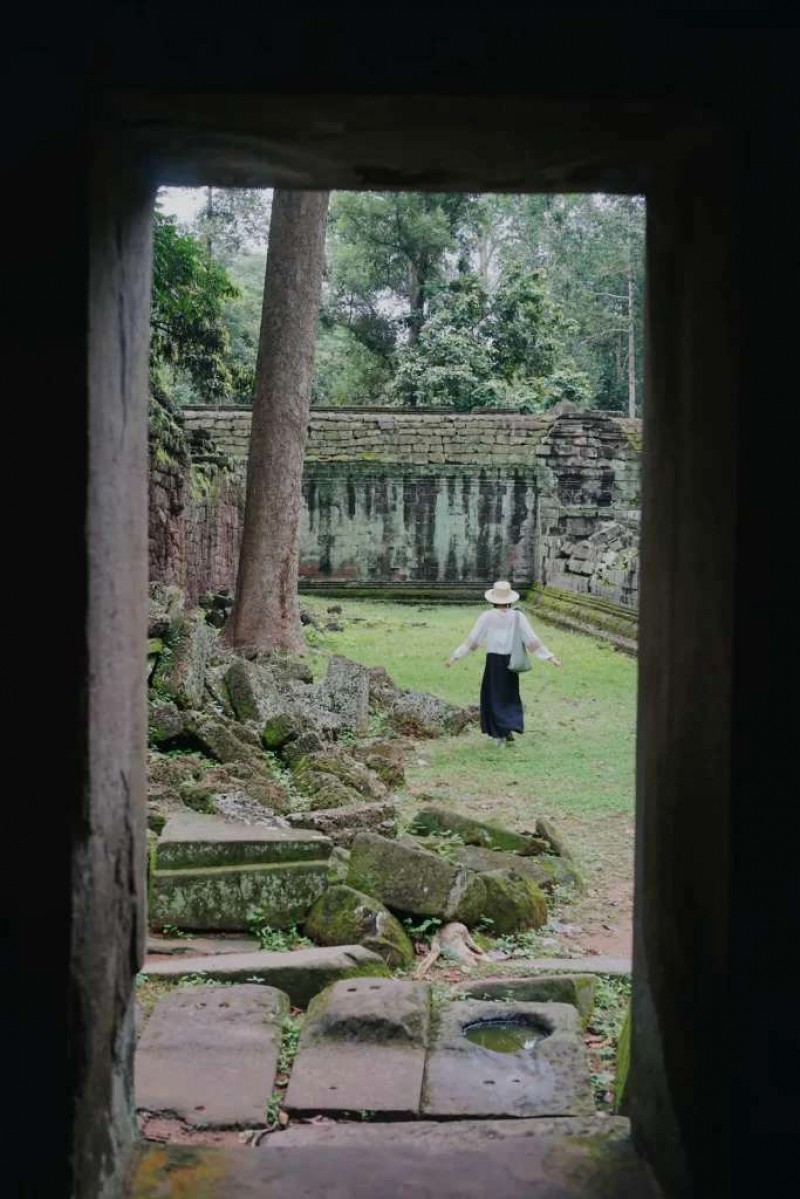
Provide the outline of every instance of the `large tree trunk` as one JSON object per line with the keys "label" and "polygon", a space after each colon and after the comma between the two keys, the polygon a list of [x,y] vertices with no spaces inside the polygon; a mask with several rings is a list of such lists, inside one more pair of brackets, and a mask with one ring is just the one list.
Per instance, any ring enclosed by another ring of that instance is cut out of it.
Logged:
{"label": "large tree trunk", "polygon": [[231,645],[302,650],[305,646],[301,627],[297,592],[302,473],[308,425],[315,336],[321,293],[325,231],[329,192],[274,191],[273,199],[247,473],[246,506],[235,601],[227,635]]}
{"label": "large tree trunk", "polygon": [[634,283],[632,266],[628,266],[627,275],[628,301],[628,414],[630,418],[636,418],[636,364],[635,341],[634,306]]}

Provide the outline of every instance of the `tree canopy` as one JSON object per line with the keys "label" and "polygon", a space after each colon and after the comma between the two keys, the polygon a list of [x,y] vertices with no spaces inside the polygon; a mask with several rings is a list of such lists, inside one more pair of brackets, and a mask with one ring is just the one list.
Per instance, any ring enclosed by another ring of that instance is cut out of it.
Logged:
{"label": "tree canopy", "polygon": [[[509,196],[380,192],[335,194],[331,200],[312,392],[314,404],[389,404],[444,405],[461,410],[500,404],[539,412],[566,398],[579,406],[641,411],[643,375],[644,202],[641,197],[598,195]],[[156,219],[162,256],[179,251],[198,268],[191,304],[209,319],[183,328],[198,333],[197,351],[154,326],[154,346],[171,367],[175,398],[232,403],[251,402],[259,333],[269,218],[267,193],[204,188],[203,203],[191,228],[163,230],[167,218]]]}
{"label": "tree canopy", "polygon": [[151,380],[170,390],[183,377],[199,392],[215,402],[230,394],[233,380],[230,358],[230,331],[225,316],[225,303],[238,297],[239,293],[224,268],[211,257],[194,237],[179,230],[174,219],[156,211],[154,228],[150,363]]}

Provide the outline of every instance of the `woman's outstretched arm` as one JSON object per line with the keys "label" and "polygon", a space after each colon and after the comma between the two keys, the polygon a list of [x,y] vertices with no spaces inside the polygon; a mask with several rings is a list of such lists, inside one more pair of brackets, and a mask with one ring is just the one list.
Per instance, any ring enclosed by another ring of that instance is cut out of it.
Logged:
{"label": "woman's outstretched arm", "polygon": [[477,620],[466,640],[459,645],[445,661],[444,665],[449,668],[453,662],[473,651],[477,648],[480,643],[482,635],[484,618],[485,614],[482,614]]}
{"label": "woman's outstretched arm", "polygon": [[561,666],[561,662],[544,644],[536,634],[525,616],[521,611],[517,610],[519,615],[522,637],[528,651],[532,653],[540,660],[549,661],[555,666]]}

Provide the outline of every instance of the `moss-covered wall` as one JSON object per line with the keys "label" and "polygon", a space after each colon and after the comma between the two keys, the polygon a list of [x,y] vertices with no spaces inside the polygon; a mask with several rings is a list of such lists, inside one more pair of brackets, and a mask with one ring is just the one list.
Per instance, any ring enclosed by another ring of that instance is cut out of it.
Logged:
{"label": "moss-covered wall", "polygon": [[[339,409],[312,412],[304,480],[300,567],[302,587],[430,588],[474,592],[502,575],[524,589],[536,582],[635,608],[638,589],[639,424],[596,412],[570,412],[546,417],[499,411],[465,414],[433,410]],[[151,569],[154,577],[181,584],[194,599],[210,588],[233,587],[243,511],[245,465],[249,439],[250,412],[246,409],[188,408],[182,416],[193,472],[204,471],[202,489],[189,485],[185,469],[153,460],[151,484]],[[234,467],[215,476],[216,464],[223,460]]]}

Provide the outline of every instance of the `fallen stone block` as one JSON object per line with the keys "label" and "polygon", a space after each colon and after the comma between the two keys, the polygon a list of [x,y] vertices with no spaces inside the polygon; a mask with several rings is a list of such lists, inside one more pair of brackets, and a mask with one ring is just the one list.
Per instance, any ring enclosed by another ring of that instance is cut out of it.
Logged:
{"label": "fallen stone block", "polygon": [[398,811],[396,804],[387,800],[377,802],[320,809],[290,814],[287,819],[292,828],[303,828],[313,830],[329,838],[334,845],[348,848],[359,831],[372,830],[384,836],[392,836],[396,832]]}
{"label": "fallen stone block", "polygon": [[239,931],[248,929],[255,913],[263,924],[278,929],[286,929],[302,922],[327,885],[327,864],[324,860],[226,867],[212,867],[151,871],[149,917],[152,927],[171,925],[181,929],[203,931]]}
{"label": "fallen stone block", "polygon": [[530,857],[473,846],[448,848],[449,857],[478,872],[510,869],[536,883],[543,891],[552,893],[557,886],[572,886],[583,889],[583,881],[577,869],[570,860],[550,854],[542,854]]}
{"label": "fallen stone block", "polygon": [[386,795],[387,788],[376,774],[340,747],[307,754],[292,763],[292,772],[295,783],[300,790],[311,795],[320,790],[331,778],[354,792],[372,800],[381,799]]}
{"label": "fallen stone block", "polygon": [[485,887],[486,895],[483,912],[484,919],[491,921],[491,932],[495,935],[501,935],[525,929],[539,929],[547,922],[548,912],[545,896],[536,883],[513,870],[494,870],[480,875]]}
{"label": "fallen stone block", "polygon": [[157,843],[150,874],[150,923],[155,927],[169,925],[188,930],[240,931],[248,928],[255,911],[264,924],[285,929],[302,921],[327,884],[327,860],[333,847],[330,840],[313,831],[278,828],[267,825],[244,825],[194,813],[179,814],[168,822]]}
{"label": "fallen stone block", "polygon": [[376,773],[386,785],[392,788],[402,786],[405,780],[405,755],[403,750],[395,741],[378,740],[354,749],[354,755],[370,769]]}
{"label": "fallen stone block", "polygon": [[368,728],[369,714],[369,673],[366,667],[341,656],[333,655],[329,661],[327,674],[323,687],[332,711],[340,715],[343,728],[357,732],[363,732]]}
{"label": "fallen stone block", "polygon": [[286,993],[293,1006],[305,1007],[313,996],[339,980],[357,977],[389,977],[389,969],[378,955],[358,945],[305,949],[288,952],[259,952],[239,954],[219,954],[165,959],[148,959],[140,972],[145,976],[172,978],[202,975],[210,981],[237,982],[257,980]]}
{"label": "fallen stone block", "polygon": [[284,1106],[289,1112],[305,1114],[370,1111],[383,1116],[399,1117],[416,1115],[419,1111],[430,1018],[430,988],[424,984],[390,980],[355,980],[336,984],[310,1003]]}
{"label": "fallen stone block", "polygon": [[227,987],[214,985],[179,988],[160,1000],[149,1018],[136,1050],[136,1110],[176,1117],[195,1128],[265,1127],[268,1100],[272,1090],[280,1051],[282,1019],[288,1013],[289,999],[280,991],[258,984]]}
{"label": "fallen stone block", "polygon": [[[473,1118],[590,1115],[594,1110],[593,1095],[577,1010],[567,1004],[498,1003],[470,1000],[442,1005],[435,1011],[425,1075],[421,1113],[430,1118]],[[466,1034],[477,1026],[497,1025],[499,1020],[525,1026],[524,1046],[514,1052],[501,1052],[470,1040]]]}
{"label": "fallen stone block", "polygon": [[200,937],[192,938],[188,937],[172,938],[151,933],[147,938],[146,949],[147,955],[174,955],[193,956],[226,953],[244,953],[257,952],[260,944],[255,938],[223,935],[204,938]]}
{"label": "fallen stone block", "polygon": [[243,721],[248,720],[262,724],[280,708],[282,703],[282,689],[273,671],[266,667],[238,657],[232,661],[225,674],[224,681],[230,701],[238,719]]}
{"label": "fallen stone block", "polygon": [[473,845],[488,849],[499,850],[525,856],[542,853],[548,847],[543,839],[526,834],[521,834],[493,824],[482,822],[445,807],[430,805],[418,811],[408,829],[411,833],[424,836],[448,833],[456,835],[466,845]]}
{"label": "fallen stone block", "polygon": [[205,675],[216,636],[215,631],[206,623],[202,612],[181,618],[170,633],[169,651],[160,655],[153,681],[155,689],[163,696],[174,701],[180,709],[198,708],[203,700]]}
{"label": "fallen stone block", "polygon": [[404,913],[435,916],[447,921],[457,921],[473,926],[483,914],[486,894],[482,880],[468,870],[413,844],[386,839],[373,833],[360,833],[353,839],[347,884],[380,900],[392,909]]}
{"label": "fallen stone block", "polygon": [[154,866],[158,870],[172,870],[211,867],[277,864],[293,862],[326,860],[333,849],[332,841],[314,830],[276,828],[269,825],[247,825],[228,822],[216,817],[187,813],[176,815],[169,820],[157,843]]}
{"label": "fallen stone block", "polygon": [[539,818],[536,823],[536,834],[547,842],[550,848],[555,855],[571,860],[573,859],[573,855],[562,835],[552,822]]}
{"label": "fallen stone block", "polygon": [[391,967],[408,966],[414,963],[415,957],[414,949],[402,925],[381,903],[348,886],[339,885],[329,887],[311,909],[305,922],[303,932],[312,940],[321,945],[361,944],[375,952]]}

